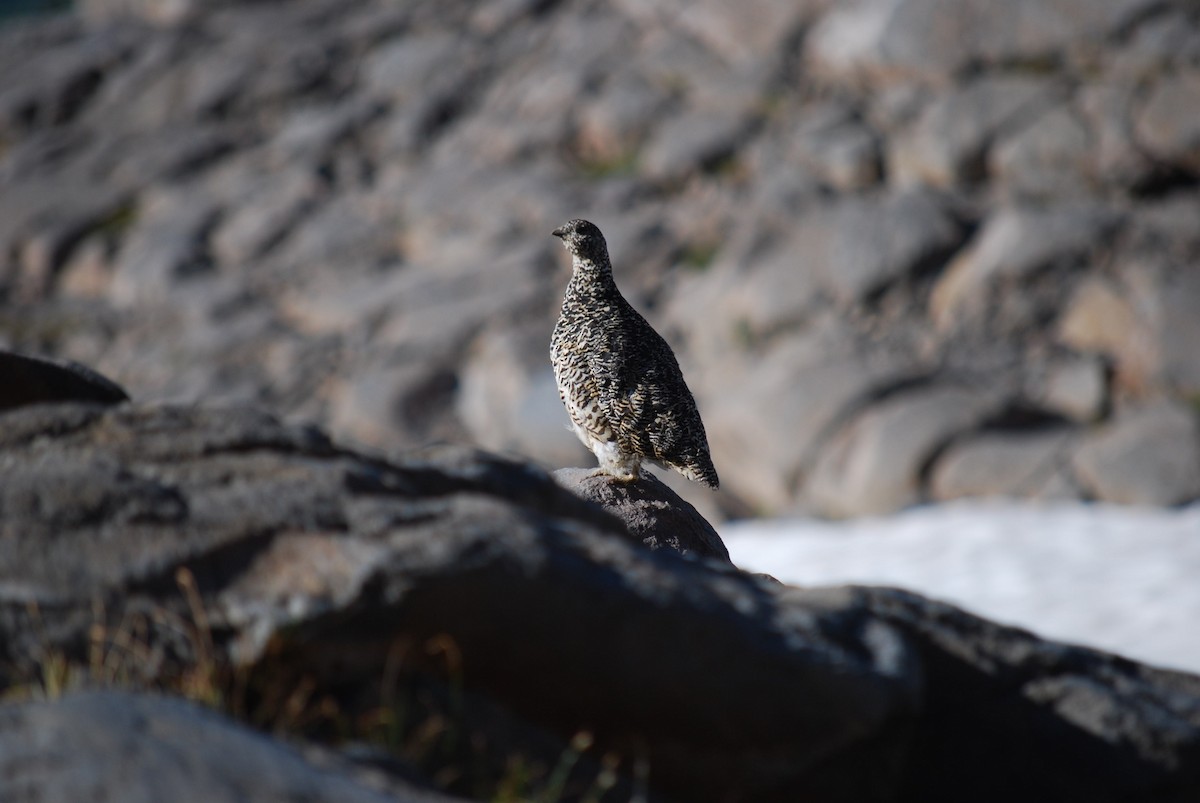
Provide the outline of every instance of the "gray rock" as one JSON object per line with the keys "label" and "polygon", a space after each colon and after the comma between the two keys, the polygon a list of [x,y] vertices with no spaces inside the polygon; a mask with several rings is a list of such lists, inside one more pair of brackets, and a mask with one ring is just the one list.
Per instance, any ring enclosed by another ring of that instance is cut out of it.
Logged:
{"label": "gray rock", "polygon": [[[1003,688],[997,696],[964,704],[958,696],[936,693],[929,703],[929,712],[943,716],[950,733],[962,733],[965,743],[934,736],[934,752],[949,751],[955,758],[935,767],[918,760],[919,770],[907,790],[920,790],[931,799],[954,800],[956,790],[979,779],[997,750],[1006,754],[1005,766],[1021,768],[989,779],[987,794],[1001,800],[1082,794],[1087,799],[1119,801],[1123,796],[1151,798],[1158,794],[1154,773],[1139,765],[1161,750],[1168,755],[1192,749],[1196,714],[1187,701],[1197,687],[1197,678],[1145,667],[1066,646],[1039,642],[1026,632],[983,622],[946,605],[886,589],[866,591],[869,608],[931,648],[934,684],[929,688],[998,682]],[[1196,774],[1182,768],[1169,771],[1185,798],[1198,782]],[[1132,746],[1138,758],[1129,764],[1112,750],[1119,742]],[[1080,779],[1068,770],[1077,760],[1091,765],[1097,772]],[[1063,749],[1073,752],[1073,759],[1065,759]]]}
{"label": "gray rock", "polygon": [[119,255],[110,288],[110,297],[116,305],[124,307],[163,301],[175,287],[176,280],[208,272],[214,267],[208,254],[208,238],[218,217],[218,210],[210,199],[194,189],[181,189],[157,193],[139,207],[138,218]]}
{"label": "gray rock", "polygon": [[622,9],[649,24],[668,19],[681,26],[734,64],[754,62],[776,53],[806,23],[824,6],[821,0],[798,2],[780,2],[776,0],[753,0],[735,9],[718,0],[701,0],[697,2],[683,2],[679,0],[622,0],[618,4]]}
{"label": "gray rock", "polygon": [[1195,64],[1200,52],[1200,34],[1190,22],[1185,7],[1172,7],[1168,6],[1133,27],[1132,34],[1127,42],[1112,58],[1112,71],[1123,81],[1140,81],[1147,77],[1169,74],[1176,65]]}
{"label": "gray rock", "polygon": [[901,131],[889,139],[888,162],[898,181],[904,184],[930,184],[941,187],[949,187],[962,183],[983,181],[987,176],[988,152],[998,136],[1023,124],[1053,101],[1056,91],[1053,82],[1020,76],[986,75],[959,88],[953,88],[932,100],[911,128]]}
{"label": "gray rock", "polygon": [[947,255],[962,241],[961,227],[934,195],[915,190],[888,196],[876,201],[850,200],[838,205],[827,215],[817,215],[803,224],[792,246],[797,257],[805,260],[825,288],[841,303],[848,304],[924,268],[931,262]]}
{"label": "gray rock", "polygon": [[[305,170],[280,171],[269,177],[242,169],[238,171],[246,176],[238,183],[243,185],[226,205],[228,212],[212,232],[212,254],[223,267],[245,265],[264,255],[287,235],[313,206],[319,193],[319,185],[315,178]],[[222,187],[222,193],[235,189]]]}
{"label": "gray rock", "polygon": [[1160,505],[1180,504],[1200,497],[1200,427],[1192,410],[1172,403],[1158,403],[1127,412],[1086,440],[1080,447],[1073,460],[1075,472],[1087,490],[1097,498],[1121,504]]}
{"label": "gray rock", "polygon": [[937,458],[930,476],[930,493],[935,500],[946,500],[964,497],[980,497],[997,496],[1042,498],[1071,497],[1074,493],[1067,493],[1061,477],[1062,469],[1069,461],[1070,447],[1074,441],[1073,433],[1065,429],[1014,434],[985,434],[971,437],[953,445]]}
{"label": "gray rock", "polygon": [[1070,49],[1097,45],[1154,5],[1152,0],[1135,0],[1098,4],[1068,0],[1049,2],[1018,0],[1001,7],[983,0],[964,3],[947,0],[871,0],[837,8],[823,17],[811,34],[810,54],[817,68],[836,74],[857,73],[887,77],[914,76],[933,78],[952,75],[973,64],[1040,63]]}
{"label": "gray rock", "polygon": [[449,368],[449,359],[444,353],[419,359],[398,357],[377,362],[368,359],[345,378],[333,383],[329,390],[330,429],[339,439],[376,448],[411,448],[429,442],[449,439],[460,440],[463,434],[454,421],[440,413],[454,408],[456,380]]}
{"label": "gray rock", "polygon": [[684,555],[713,559],[730,564],[728,551],[715,530],[695,509],[655,477],[647,472],[636,482],[622,483],[609,476],[597,474],[594,470],[578,468],[563,468],[554,472],[555,481],[582,498],[597,504],[621,520],[632,536],[639,539],[653,550],[666,548]]}
{"label": "gray rock", "polygon": [[0,797],[14,803],[120,800],[130,803],[153,803],[167,799],[181,803],[239,803],[249,800],[271,803],[304,800],[314,803],[383,803],[405,801],[416,803],[448,803],[456,799],[395,780],[385,784],[370,784],[370,774],[331,754],[310,750],[308,754],[191,703],[157,695],[101,691],[72,694],[57,700],[0,705]]}
{"label": "gray rock", "polygon": [[54,289],[58,274],[80,241],[108,221],[119,217],[128,208],[129,200],[125,194],[76,175],[47,176],[39,181],[11,183],[0,196],[0,253],[20,256],[19,260],[0,259],[0,280],[15,298],[26,301],[44,298]]}
{"label": "gray rock", "polygon": [[1082,423],[1090,423],[1100,418],[1105,412],[1109,403],[1107,367],[1102,359],[1093,356],[1056,361],[1050,365],[1043,384],[1032,393],[1033,400],[1043,408]]}
{"label": "gray rock", "polygon": [[1090,133],[1073,108],[1060,105],[1035,118],[1018,133],[999,142],[989,156],[989,169],[1001,184],[1015,193],[1023,196],[1044,197],[1057,195],[1074,196],[1085,194],[1093,144]]}
{"label": "gray rock", "polygon": [[[0,662],[6,684],[40,678],[47,650],[81,662],[129,616],[145,616],[138,661],[120,669],[151,682],[198,648],[177,625],[195,620],[174,579],[186,567],[208,624],[207,658],[285,688],[301,677],[312,700],[336,699],[348,723],[370,706],[381,679],[448,676],[456,691],[438,716],[454,718],[466,743],[491,746],[505,760],[529,743],[488,741],[479,703],[515,726],[524,717],[558,736],[553,749],[535,754],[555,763],[584,722],[599,753],[650,762],[649,792],[672,800],[788,800],[819,793],[821,800],[952,800],[973,783],[984,803],[1035,798],[1048,790],[1107,802],[1161,795],[1188,800],[1200,787],[1195,747],[1200,741],[1200,678],[1151,669],[1094,651],[1054,644],[895,589],[795,589],[746,575],[713,561],[690,561],[633,543],[611,518],[531,468],[463,450],[441,450],[387,460],[339,449],[311,428],[288,426],[250,409],[33,407],[0,417],[0,491],[7,549],[0,553]],[[0,780],[28,799],[73,799],[99,778],[123,800],[176,781],[210,799],[306,794],[372,800],[361,770],[320,749],[299,753],[178,701],[91,693],[52,703],[9,704],[0,711],[0,753],[17,763]],[[372,776],[394,800],[416,794],[388,764],[377,764]],[[429,775],[449,776],[434,750]]]}
{"label": "gray rock", "polygon": [[970,246],[958,255],[935,285],[930,301],[930,315],[938,325],[944,327],[994,306],[993,294],[1001,283],[1024,279],[1040,271],[1079,263],[1094,251],[1118,221],[1114,214],[1102,208],[1090,206],[1067,206],[1046,210],[1030,207],[1013,207],[1002,209],[990,218]]}
{"label": "gray rock", "polygon": [[642,75],[621,73],[610,79],[595,97],[587,99],[578,112],[577,148],[589,169],[596,173],[628,171],[633,169],[641,144],[651,127],[658,112],[672,101],[669,89],[648,79]]}
{"label": "gray rock", "polygon": [[998,410],[999,399],[990,395],[961,388],[933,386],[893,396],[872,407],[834,436],[818,460],[803,489],[805,502],[823,515],[838,517],[878,514],[920,502],[922,497],[922,471],[938,450],[956,436],[975,427]]}
{"label": "gray rock", "polygon": [[720,163],[733,155],[747,125],[745,120],[725,112],[701,110],[671,117],[650,136],[641,154],[640,165],[647,175],[656,179],[681,179],[702,170],[714,170]]}
{"label": "gray rock", "polygon": [[1092,141],[1089,170],[1091,176],[1096,182],[1121,188],[1145,186],[1154,178],[1155,168],[1152,160],[1136,142],[1132,113],[1135,97],[1135,91],[1129,86],[1102,84],[1081,87],[1078,94],[1078,105]]}
{"label": "gray rock", "polygon": [[1200,170],[1200,123],[1190,111],[1200,102],[1200,72],[1192,70],[1165,78],[1156,85],[1137,118],[1136,129],[1139,140],[1153,156],[1169,165],[1183,168],[1193,171]]}
{"label": "gray rock", "polygon": [[[95,20],[106,20],[113,18],[135,17],[155,24],[168,25],[178,25],[196,16],[201,5],[193,0],[84,0],[79,4],[80,12]],[[214,5],[222,4],[220,0]]]}
{"label": "gray rock", "polygon": [[119,66],[134,48],[135,32],[114,27],[76,41],[69,47],[42,47],[12,66],[0,91],[0,131],[12,134],[24,128],[59,125],[67,122],[81,113],[100,87],[106,75]]}
{"label": "gray rock", "polygon": [[[652,552],[634,543],[612,517],[531,469],[455,449],[393,464],[339,450],[311,430],[287,427],[253,411],[129,407],[109,415],[88,408],[54,407],[0,418],[0,502],[28,541],[0,558],[4,666],[36,671],[35,657],[52,646],[84,645],[94,623],[93,594],[105,594],[115,629],[126,611],[181,604],[171,579],[184,564],[194,573],[220,652],[249,669],[300,670],[315,682],[375,689],[397,639],[451,636],[474,689],[572,735],[584,721],[600,741],[620,751],[628,733],[651,751],[657,788],[677,798],[716,799],[729,790],[795,789],[802,779],[831,783],[848,800],[863,786],[862,761],[879,769],[866,780],[869,788],[893,772],[869,757],[883,739],[891,755],[903,737],[892,724],[912,709],[918,677],[907,646],[886,628],[870,626],[860,635],[826,632],[846,612],[844,593],[813,593],[777,600],[771,587],[729,569]],[[151,655],[164,641],[186,651],[168,618],[145,633]],[[856,749],[867,748],[856,774],[829,770],[830,755]],[[26,622],[31,599],[41,605],[41,629]],[[130,534],[118,542],[94,536],[97,529]],[[714,758],[704,767],[693,761],[698,751]],[[151,674],[159,663],[149,659],[137,671]],[[809,690],[802,695],[783,692],[799,683]],[[763,744],[779,755],[764,763]],[[730,663],[731,650],[749,659]],[[733,732],[714,725],[737,721]]]}
{"label": "gray rock", "polygon": [[[699,405],[707,428],[714,461],[719,466],[740,466],[739,470],[724,472],[723,486],[757,510],[781,510],[791,505],[806,471],[823,450],[830,433],[846,415],[881,390],[912,379],[920,370],[910,362],[865,359],[862,355],[847,354],[818,335],[788,341],[758,360],[747,359],[745,352],[739,359],[715,366],[714,375],[701,374],[698,378]],[[837,328],[828,335],[832,341],[839,337]],[[757,415],[747,416],[746,409],[757,409]]]}
{"label": "gray rock", "polygon": [[684,331],[697,351],[714,356],[729,350],[731,345],[745,346],[744,340],[763,338],[801,323],[813,313],[820,288],[815,271],[809,269],[797,240],[809,227],[776,231],[765,226],[750,224],[733,233],[705,275],[682,280],[665,313],[671,324]]}
{"label": "gray rock", "polygon": [[367,89],[377,95],[403,102],[415,101],[422,93],[437,94],[446,90],[461,80],[464,59],[470,56],[461,36],[451,31],[435,31],[419,37],[398,37],[374,49],[364,66],[364,78]]}
{"label": "gray rock", "polygon": [[865,188],[878,182],[881,172],[878,137],[870,128],[854,120],[819,120],[802,122],[795,139],[795,157],[800,163],[820,176],[834,188],[845,191]]}
{"label": "gray rock", "polygon": [[1197,300],[1200,296],[1200,276],[1188,266],[1180,264],[1165,267],[1156,283],[1159,301],[1155,325],[1159,353],[1161,357],[1161,378],[1166,386],[1185,399],[1200,397],[1200,354],[1195,346],[1200,340],[1200,318],[1197,314]]}
{"label": "gray rock", "polygon": [[826,205],[813,204],[778,230],[752,221],[743,240],[736,231],[704,282],[681,290],[668,316],[694,335],[704,351],[711,353],[720,347],[710,341],[768,337],[802,323],[831,298],[844,309],[893,285],[902,283],[954,249],[963,239],[962,228],[937,196],[925,191],[903,191],[881,197],[852,197]]}

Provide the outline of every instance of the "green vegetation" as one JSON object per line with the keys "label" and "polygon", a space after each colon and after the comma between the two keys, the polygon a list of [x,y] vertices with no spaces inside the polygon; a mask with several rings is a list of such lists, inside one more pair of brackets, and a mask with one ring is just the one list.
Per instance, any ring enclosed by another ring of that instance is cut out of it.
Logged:
{"label": "green vegetation", "polygon": [[130,229],[137,220],[137,205],[132,202],[126,202],[117,206],[105,216],[96,221],[89,230],[87,234],[98,234],[108,239],[118,239]]}
{"label": "green vegetation", "polygon": [[580,155],[577,161],[579,171],[583,177],[589,180],[601,180],[606,178],[635,175],[638,167],[638,152],[636,148],[629,148],[610,155]]}
{"label": "green vegetation", "polygon": [[686,267],[695,271],[703,271],[709,267],[718,253],[720,246],[719,241],[703,239],[686,243],[679,260]]}

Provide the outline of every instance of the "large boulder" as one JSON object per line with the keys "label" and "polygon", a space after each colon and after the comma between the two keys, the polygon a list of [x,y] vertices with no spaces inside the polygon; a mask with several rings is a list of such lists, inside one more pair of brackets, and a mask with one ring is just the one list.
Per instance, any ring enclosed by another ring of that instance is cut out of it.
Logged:
{"label": "large boulder", "polygon": [[[87,682],[163,688],[245,711],[274,712],[272,724],[319,742],[373,722],[398,735],[382,743],[454,792],[474,796],[463,762],[502,768],[513,754],[546,768],[566,755],[580,757],[567,798],[600,784],[628,791],[645,784],[669,800],[959,800],[968,785],[974,800],[995,801],[1052,796],[1094,800],[1185,799],[1200,792],[1200,678],[1152,669],[1094,651],[1053,644],[898,590],[789,588],[712,560],[688,560],[664,544],[652,551],[595,504],[578,498],[535,468],[456,448],[384,458],[342,449],[311,427],[290,426],[249,408],[37,406],[0,416],[0,664],[9,694]],[[429,716],[419,726],[379,717],[395,710],[424,710]],[[50,704],[15,715],[67,722]],[[69,697],[64,706],[107,705]],[[385,775],[401,770],[378,760]]]}
{"label": "large boulder", "polygon": [[155,803],[166,800],[182,803],[292,803],[298,799],[318,803],[450,803],[454,799],[391,777],[387,780],[328,751],[310,747],[302,751],[185,700],[155,695],[110,691],[77,692],[57,700],[35,701],[0,706],[0,798],[13,803],[65,803],[88,800],[119,800],[128,803]]}

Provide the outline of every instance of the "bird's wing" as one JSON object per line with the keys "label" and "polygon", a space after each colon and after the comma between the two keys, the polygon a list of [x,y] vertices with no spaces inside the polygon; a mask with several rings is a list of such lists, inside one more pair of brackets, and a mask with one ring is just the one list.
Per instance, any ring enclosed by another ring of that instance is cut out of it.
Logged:
{"label": "bird's wing", "polygon": [[607,414],[622,448],[655,460],[668,460],[675,450],[675,428],[670,424],[676,418],[681,400],[691,399],[669,345],[638,315],[631,325],[622,328],[609,349],[616,359],[606,376],[611,377],[603,395],[607,402]]}

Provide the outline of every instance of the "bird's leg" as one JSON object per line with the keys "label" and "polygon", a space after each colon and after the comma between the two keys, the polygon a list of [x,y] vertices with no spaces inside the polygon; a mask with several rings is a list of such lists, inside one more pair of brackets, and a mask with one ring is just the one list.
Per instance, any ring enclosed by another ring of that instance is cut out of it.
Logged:
{"label": "bird's leg", "polygon": [[631,470],[627,469],[623,470],[619,468],[611,466],[600,466],[590,471],[589,476],[607,476],[624,483],[636,481],[640,478],[639,471],[635,468]]}

